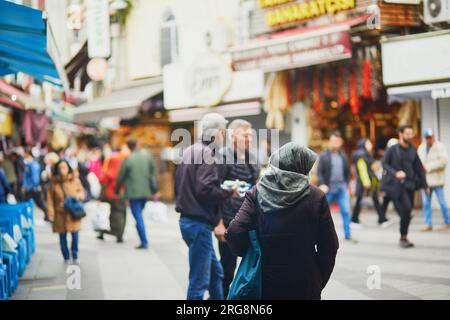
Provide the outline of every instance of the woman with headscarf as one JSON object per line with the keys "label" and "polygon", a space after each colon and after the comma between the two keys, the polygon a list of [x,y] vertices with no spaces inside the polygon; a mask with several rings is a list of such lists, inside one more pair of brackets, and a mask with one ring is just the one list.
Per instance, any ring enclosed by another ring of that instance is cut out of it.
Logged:
{"label": "woman with headscarf", "polygon": [[230,224],[225,236],[227,242],[234,253],[240,256],[244,256],[249,245],[249,230],[256,230],[261,247],[262,255],[262,299],[320,299],[322,291],[330,278],[335,262],[335,258],[339,246],[337,236],[325,194],[318,188],[309,184],[309,173],[318,157],[314,152],[295,143],[288,143],[273,154],[269,160],[269,169],[253,189],[247,192],[244,202],[234,219]]}

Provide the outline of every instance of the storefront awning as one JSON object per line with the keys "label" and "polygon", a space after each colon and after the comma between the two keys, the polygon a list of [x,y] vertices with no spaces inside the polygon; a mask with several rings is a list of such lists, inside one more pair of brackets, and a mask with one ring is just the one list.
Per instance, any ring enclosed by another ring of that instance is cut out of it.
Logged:
{"label": "storefront awning", "polygon": [[44,20],[42,11],[33,9],[25,6],[15,4],[4,0],[0,0],[0,10],[1,14],[0,27],[0,76],[20,72],[25,73],[40,81],[47,81],[59,86],[61,86],[60,78],[53,62],[46,50],[47,46],[46,25]]}
{"label": "storefront awning", "polygon": [[261,112],[261,101],[251,101],[249,102],[244,102],[222,105],[216,107],[206,108],[193,108],[181,109],[169,111],[169,120],[171,123],[182,122],[188,122],[200,120],[205,115],[209,113],[213,112],[221,114],[226,118],[235,117],[241,117],[255,115],[259,115]]}
{"label": "storefront awning", "polygon": [[388,88],[387,91],[390,100],[407,100],[414,99],[412,100],[427,99],[431,99],[450,98],[450,82],[441,82],[443,83],[422,84],[406,86]]}
{"label": "storefront awning", "polygon": [[7,83],[2,79],[0,79],[0,95],[4,95],[7,99],[12,101],[17,104],[8,104],[14,107],[17,107],[21,109],[44,109],[48,106],[41,100],[32,96],[31,96],[24,92]]}
{"label": "storefront awning", "polygon": [[116,91],[106,96],[97,99],[90,103],[79,106],[74,111],[74,121],[79,123],[96,122],[103,118],[112,117],[130,118],[136,116],[143,102],[148,99],[162,92],[163,90],[163,84],[159,82],[157,83],[139,86]]}

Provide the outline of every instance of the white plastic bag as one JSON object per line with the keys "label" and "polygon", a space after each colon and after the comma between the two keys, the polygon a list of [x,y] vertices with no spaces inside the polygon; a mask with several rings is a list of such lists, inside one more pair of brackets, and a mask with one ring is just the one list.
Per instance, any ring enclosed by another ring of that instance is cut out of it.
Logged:
{"label": "white plastic bag", "polygon": [[100,196],[101,192],[101,188],[102,188],[100,183],[99,180],[95,174],[91,172],[87,176],[87,178],[92,196],[96,199],[98,199]]}
{"label": "white plastic bag", "polygon": [[95,201],[91,201],[85,204],[85,212],[92,224],[93,230],[110,230],[110,223],[109,219],[110,215],[110,204],[103,202]]}
{"label": "white plastic bag", "polygon": [[164,223],[168,221],[168,206],[161,202],[148,201],[145,206],[143,212],[144,217],[145,217],[151,221],[159,223]]}

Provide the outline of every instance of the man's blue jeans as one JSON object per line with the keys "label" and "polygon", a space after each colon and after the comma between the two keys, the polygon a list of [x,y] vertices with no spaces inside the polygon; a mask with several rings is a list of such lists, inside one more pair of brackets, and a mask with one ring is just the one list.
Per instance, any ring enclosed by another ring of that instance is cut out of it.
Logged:
{"label": "man's blue jeans", "polygon": [[181,217],[179,223],[183,239],[189,247],[189,263],[190,267],[189,276],[189,283],[187,297],[188,300],[203,300],[205,291],[209,291],[210,300],[223,300],[223,270],[221,265],[217,258],[213,247],[211,226],[201,222],[191,219],[185,217]]}
{"label": "man's blue jeans", "polygon": [[425,192],[422,190],[423,209],[425,221],[425,225],[432,227],[432,193],[435,192],[439,202],[444,220],[444,223],[448,225],[450,224],[449,210],[445,199],[444,188],[442,187],[436,187],[431,189],[430,195],[427,196]]}
{"label": "man's blue jeans", "polygon": [[148,243],[144,221],[142,213],[143,210],[147,201],[147,199],[134,199],[130,200],[130,207],[133,215],[136,221],[136,226],[137,230],[141,243],[142,247],[147,247]]}
{"label": "man's blue jeans", "polygon": [[[67,239],[67,233],[60,233],[59,235],[61,252],[62,252],[64,259],[65,260],[69,260],[70,256]],[[71,247],[72,259],[77,260],[78,258],[78,246],[79,236],[78,232],[73,232],[72,235],[72,243]]]}
{"label": "man's blue jeans", "polygon": [[351,238],[350,223],[350,196],[346,185],[344,185],[333,191],[329,191],[326,195],[328,202],[330,205],[335,201],[337,201],[343,221],[345,237],[347,240]]}

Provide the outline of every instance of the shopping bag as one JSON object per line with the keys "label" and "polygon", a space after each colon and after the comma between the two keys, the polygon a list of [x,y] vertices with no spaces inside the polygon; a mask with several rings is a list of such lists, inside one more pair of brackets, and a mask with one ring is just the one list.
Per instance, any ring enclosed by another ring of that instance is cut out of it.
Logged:
{"label": "shopping bag", "polygon": [[164,203],[157,201],[148,201],[145,206],[143,212],[144,216],[151,221],[159,223],[164,223],[168,221],[168,207]]}
{"label": "shopping bag", "polygon": [[12,194],[8,194],[7,197],[7,203],[10,204],[17,204],[17,201],[14,195]]}
{"label": "shopping bag", "polygon": [[88,181],[91,194],[95,199],[98,199],[100,197],[101,193],[102,187],[97,176],[93,173],[91,172],[87,175],[87,179]]}
{"label": "shopping bag", "polygon": [[110,203],[95,201],[91,201],[85,204],[85,210],[88,217],[91,222],[93,230],[110,230],[110,223],[109,219],[110,215]]}
{"label": "shopping bag", "polygon": [[262,293],[262,272],[261,251],[256,231],[253,230],[249,232],[250,244],[246,254],[242,260],[230,288],[227,300],[260,300]]}

